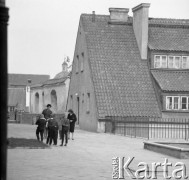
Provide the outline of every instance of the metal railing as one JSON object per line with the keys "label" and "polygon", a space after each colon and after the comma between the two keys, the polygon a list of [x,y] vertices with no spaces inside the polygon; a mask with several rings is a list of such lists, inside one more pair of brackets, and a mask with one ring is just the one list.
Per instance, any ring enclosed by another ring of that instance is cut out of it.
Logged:
{"label": "metal railing", "polygon": [[105,132],[110,133],[118,134],[126,136],[134,137],[138,137],[150,139],[154,138],[163,139],[167,138],[172,139],[183,139],[188,140],[189,138],[189,119],[168,118],[158,118],[138,117],[107,117],[105,123]]}

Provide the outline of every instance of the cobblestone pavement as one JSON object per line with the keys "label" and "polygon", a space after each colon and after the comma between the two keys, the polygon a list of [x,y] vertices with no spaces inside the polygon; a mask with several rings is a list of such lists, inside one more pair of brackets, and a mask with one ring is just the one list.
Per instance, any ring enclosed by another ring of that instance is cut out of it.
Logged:
{"label": "cobblestone pavement", "polygon": [[[112,180],[112,157],[124,157],[128,160],[128,157],[135,157],[130,167],[135,170],[139,169],[137,165],[140,161],[145,162],[151,165],[152,162],[159,162],[163,163],[166,157],[174,165],[176,162],[181,161],[186,164],[187,171],[189,171],[189,159],[181,160],[143,149],[143,145],[144,139],[131,138],[115,135],[99,133],[94,133],[76,129],[75,134],[75,140],[69,140],[67,147],[63,146],[64,147],[59,146],[60,139],[57,146],[52,146],[48,149],[8,149],[7,166],[7,179],[10,180],[77,180]],[[36,138],[35,133],[36,125],[8,124],[8,137],[15,137]],[[162,172],[158,172],[158,179],[163,179]],[[132,179],[125,172],[124,179]]]}

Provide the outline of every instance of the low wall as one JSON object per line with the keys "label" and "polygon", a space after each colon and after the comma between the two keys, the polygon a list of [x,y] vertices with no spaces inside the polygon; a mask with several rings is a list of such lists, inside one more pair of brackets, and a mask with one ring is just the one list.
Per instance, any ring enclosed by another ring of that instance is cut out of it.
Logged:
{"label": "low wall", "polygon": [[[189,148],[183,148],[175,147],[168,145],[170,143],[164,144],[166,143],[162,144],[158,143],[144,142],[144,149],[146,149],[156,152],[164,154],[175,157],[181,159],[189,159]],[[188,143],[179,143],[182,144],[187,144],[188,146]]]}
{"label": "low wall", "polygon": [[[22,113],[18,114],[17,124],[18,123],[25,124],[29,124],[34,125],[39,116],[39,114],[29,113]],[[56,118],[59,119],[62,115],[63,114],[56,114]]]}

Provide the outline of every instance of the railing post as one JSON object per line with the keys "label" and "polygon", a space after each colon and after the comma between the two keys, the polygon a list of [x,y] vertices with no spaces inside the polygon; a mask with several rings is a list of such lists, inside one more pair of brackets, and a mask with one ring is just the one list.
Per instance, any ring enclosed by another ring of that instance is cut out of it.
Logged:
{"label": "railing post", "polygon": [[115,134],[115,119],[110,121],[112,122],[112,133]]}
{"label": "railing post", "polygon": [[187,140],[187,125],[186,127],[187,123],[185,118],[185,140]]}
{"label": "railing post", "polygon": [[149,139],[149,131],[150,133],[149,128],[149,122],[150,118],[149,117],[147,122],[148,134],[148,141]]}
{"label": "railing post", "polygon": [[136,137],[136,118],[134,118],[134,123],[135,127],[134,125],[135,129],[135,139]]}

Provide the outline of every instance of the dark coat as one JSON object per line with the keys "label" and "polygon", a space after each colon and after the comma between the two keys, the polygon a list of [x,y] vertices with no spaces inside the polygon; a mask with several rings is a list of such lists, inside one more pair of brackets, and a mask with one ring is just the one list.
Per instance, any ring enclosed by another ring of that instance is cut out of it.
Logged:
{"label": "dark coat", "polygon": [[49,109],[44,109],[42,113],[43,114],[45,119],[49,119],[51,114],[52,114],[52,111]]}
{"label": "dark coat", "polygon": [[68,118],[70,122],[70,132],[74,132],[75,126],[75,122],[77,121],[77,117],[76,117],[75,113],[71,114],[68,114],[67,120]]}
{"label": "dark coat", "polygon": [[56,119],[52,118],[51,117],[48,121],[48,128],[54,128],[58,130],[58,121]]}
{"label": "dark coat", "polygon": [[45,118],[40,118],[36,121],[36,125],[38,125],[37,129],[38,127],[38,130],[44,130],[45,128],[46,122]]}

